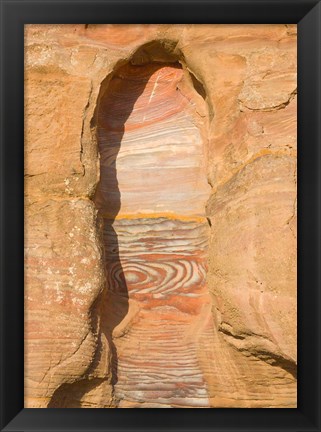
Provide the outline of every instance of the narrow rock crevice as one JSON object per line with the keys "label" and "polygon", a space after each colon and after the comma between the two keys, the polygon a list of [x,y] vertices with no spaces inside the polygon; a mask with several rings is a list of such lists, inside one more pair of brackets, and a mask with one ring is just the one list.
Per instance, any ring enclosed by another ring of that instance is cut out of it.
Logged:
{"label": "narrow rock crevice", "polygon": [[[206,164],[203,137],[206,133],[197,127],[206,128],[207,123],[197,119],[197,96],[206,97],[202,84],[182,69],[175,51],[176,44],[166,41],[156,41],[145,46],[134,54],[130,62],[115,70],[99,98],[99,105],[96,111],[96,127],[101,165],[101,175],[94,199],[100,216],[103,220],[106,286],[97,302],[96,312],[100,325],[100,333],[107,339],[110,352],[110,380],[113,404],[120,407],[144,404],[179,406],[208,406],[207,390],[197,354],[199,333],[211,331],[212,321],[208,315],[199,332],[195,331],[196,321],[203,322],[201,315],[211,301],[206,286],[206,253],[209,234],[209,226],[203,209],[211,191],[206,179]],[[175,93],[178,85],[181,93]]]}

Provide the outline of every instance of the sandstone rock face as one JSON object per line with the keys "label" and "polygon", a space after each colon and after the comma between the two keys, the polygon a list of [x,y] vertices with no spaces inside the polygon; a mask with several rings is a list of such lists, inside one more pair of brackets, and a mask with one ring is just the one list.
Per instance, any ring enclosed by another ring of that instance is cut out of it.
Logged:
{"label": "sandstone rock face", "polygon": [[25,294],[25,407],[296,407],[296,25],[74,25],[26,25],[25,102],[25,217],[26,271]]}

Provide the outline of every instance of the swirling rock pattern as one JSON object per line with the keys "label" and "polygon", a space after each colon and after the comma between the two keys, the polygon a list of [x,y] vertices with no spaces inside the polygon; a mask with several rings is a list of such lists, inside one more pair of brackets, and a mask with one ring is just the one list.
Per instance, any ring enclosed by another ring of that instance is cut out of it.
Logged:
{"label": "swirling rock pattern", "polygon": [[[114,76],[100,104],[98,130],[98,139],[101,158],[101,180],[96,195],[96,204],[105,219],[104,238],[108,297],[106,323],[113,350],[114,397],[119,407],[134,406],[178,406],[205,407],[209,405],[207,389],[197,352],[200,334],[213,324],[209,314],[204,314],[212,307],[206,284],[206,264],[209,228],[204,212],[209,192],[204,169],[204,145],[196,120],[195,105],[190,98],[192,94],[185,94],[179,89],[185,75],[178,65],[160,65],[156,63],[143,67],[128,65]],[[135,304],[135,314],[122,331],[122,317],[125,322],[131,304]],[[128,302],[123,311],[115,311],[120,298]]]}
{"label": "swirling rock pattern", "polygon": [[117,352],[117,379],[115,396],[120,400],[120,406],[125,406],[129,403],[149,403],[165,405],[200,406],[208,405],[206,386],[197,355],[197,341],[201,331],[196,328],[205,308],[211,305],[205,282],[206,272],[205,249],[208,232],[207,222],[171,220],[164,218],[149,219],[119,220],[114,225],[119,244],[119,256],[111,251],[116,249],[107,227],[106,240],[106,262],[108,278],[108,287],[114,294],[112,303],[117,302],[118,295],[124,296],[127,289],[129,299],[135,302],[137,311],[130,326],[114,342]]}

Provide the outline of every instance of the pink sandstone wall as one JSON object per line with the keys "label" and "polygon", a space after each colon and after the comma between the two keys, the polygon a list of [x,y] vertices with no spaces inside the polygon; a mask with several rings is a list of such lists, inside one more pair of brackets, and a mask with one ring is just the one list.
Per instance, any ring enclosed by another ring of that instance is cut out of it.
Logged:
{"label": "pink sandstone wall", "polygon": [[25,32],[25,221],[26,270],[25,291],[25,407],[296,407],[296,25],[74,25],[27,25]]}

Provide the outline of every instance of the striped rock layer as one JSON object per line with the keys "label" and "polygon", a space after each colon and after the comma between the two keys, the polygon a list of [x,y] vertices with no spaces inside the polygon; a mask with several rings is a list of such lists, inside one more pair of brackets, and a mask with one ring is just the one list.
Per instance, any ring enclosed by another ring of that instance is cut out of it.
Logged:
{"label": "striped rock layer", "polygon": [[102,328],[111,350],[111,363],[114,404],[119,407],[208,407],[209,403],[207,386],[199,356],[199,344],[202,339],[202,351],[206,353],[206,340],[210,341],[208,334],[213,332],[213,322],[211,316],[211,301],[206,285],[206,265],[209,228],[204,212],[209,190],[205,174],[204,146],[198,122],[192,89],[186,83],[186,76],[178,64],[164,64],[153,63],[143,66],[126,65],[115,74],[100,102],[97,133],[101,160],[101,179],[94,200],[104,220],[104,239],[107,286],[100,310]]}

